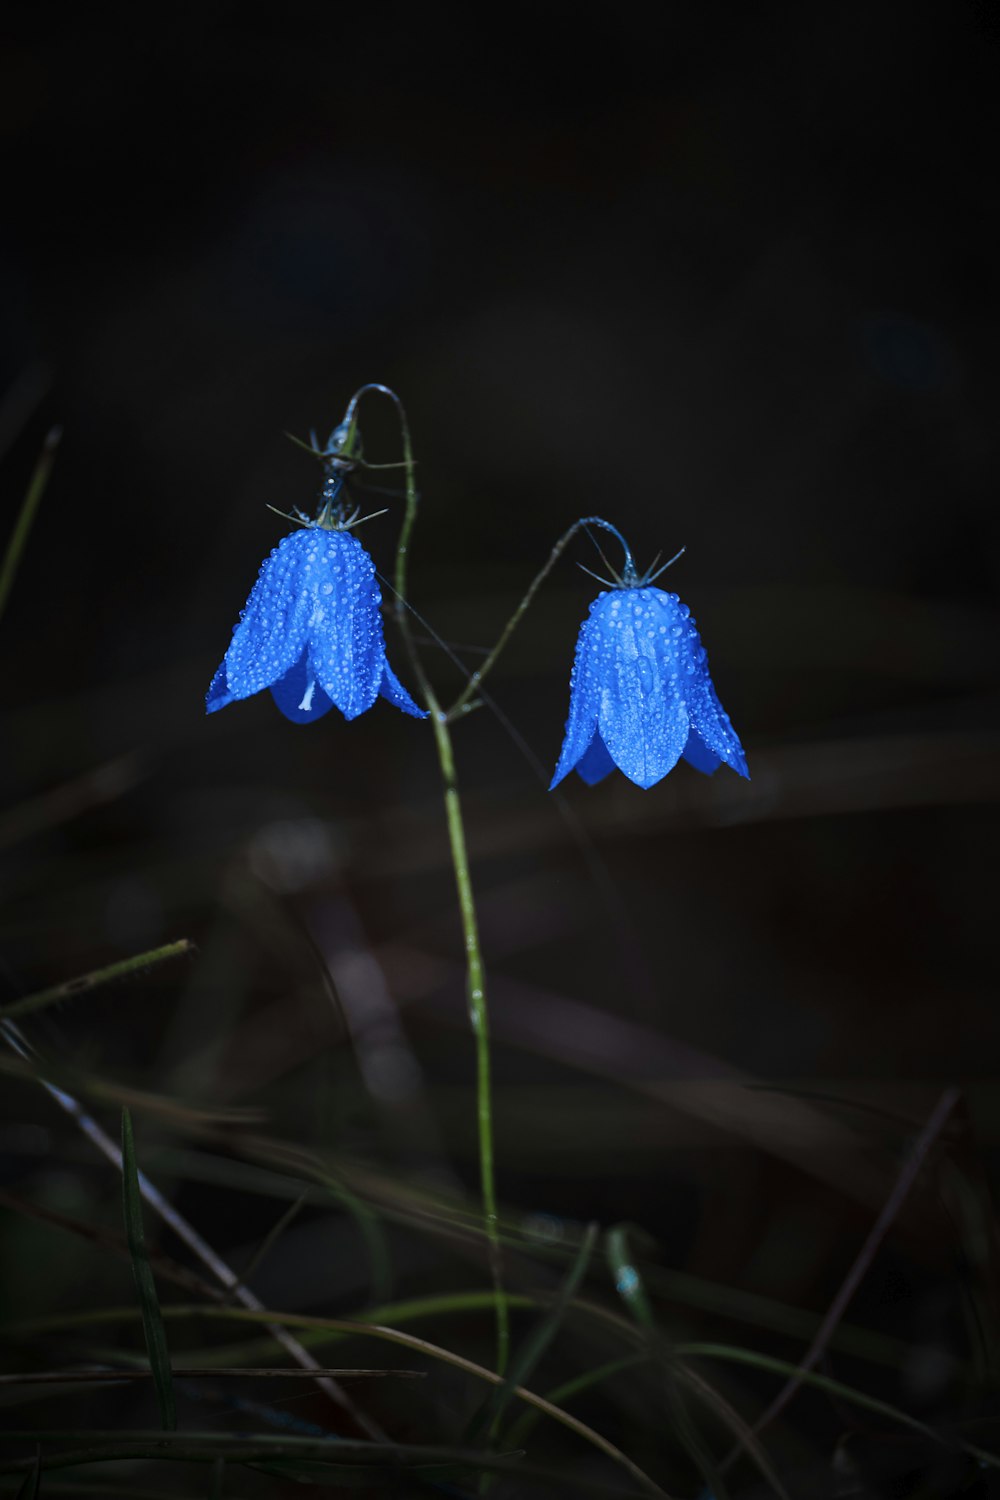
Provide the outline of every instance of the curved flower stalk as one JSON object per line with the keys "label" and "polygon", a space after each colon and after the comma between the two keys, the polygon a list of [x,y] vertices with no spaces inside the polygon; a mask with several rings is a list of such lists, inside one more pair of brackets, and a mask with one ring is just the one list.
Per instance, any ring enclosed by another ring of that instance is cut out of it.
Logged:
{"label": "curved flower stalk", "polygon": [[628,567],[623,583],[596,598],[579,633],[570,687],[570,706],[563,746],[550,790],[574,769],[587,784],[596,784],[617,767],[639,787],[648,788],[664,777],[682,757],[704,774],[712,774],[723,762],[746,779],[749,775],[742,746],[716,694],[708,670],[707,657],[688,607],[674,594],[630,580]]}
{"label": "curved flower stalk", "polygon": [[374,565],[361,543],[348,531],[311,524],[283,538],[263,564],[226,653],[206,696],[208,713],[269,688],[280,711],[296,724],[318,720],[335,705],[349,721],[372,707],[378,695],[417,719],[427,717],[400,683],[387,660]]}

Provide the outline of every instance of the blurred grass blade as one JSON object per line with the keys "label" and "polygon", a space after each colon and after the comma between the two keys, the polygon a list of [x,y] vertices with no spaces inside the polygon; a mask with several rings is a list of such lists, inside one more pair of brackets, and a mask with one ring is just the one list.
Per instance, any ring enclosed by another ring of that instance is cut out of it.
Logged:
{"label": "blurred grass blade", "polygon": [[317,1174],[328,1191],[353,1219],[363,1240],[369,1257],[371,1299],[376,1303],[387,1301],[391,1297],[394,1277],[387,1238],[375,1209],[361,1199],[345,1185],[326,1173]]}
{"label": "blurred grass blade", "polygon": [[45,490],[61,435],[61,428],[53,427],[47,435],[19,513],[0,564],[0,617],[3,614],[35,516]]}
{"label": "blurred grass blade", "polygon": [[20,999],[0,1008],[0,1020],[14,1019],[66,1000],[169,959],[191,953],[195,945],[185,937],[159,947],[89,972]]}
{"label": "blurred grass blade", "polygon": [[135,1282],[139,1298],[145,1338],[163,1429],[174,1431],[177,1425],[172,1377],[165,1331],[145,1244],[142,1214],[142,1204],[136,1163],[133,1132],[129,1110],[122,1111],[122,1173],[124,1220]]}
{"label": "blurred grass blade", "polygon": [[[646,1353],[621,1357],[586,1371],[546,1393],[545,1399],[554,1404],[561,1405],[575,1396],[620,1372],[649,1362]],[[536,1408],[527,1407],[509,1429],[505,1441],[512,1449],[522,1449],[528,1437],[540,1419],[541,1414]]]}
{"label": "blurred grass blade", "polygon": [[41,1446],[39,1445],[33,1467],[26,1476],[18,1490],[15,1500],[36,1500],[40,1495],[41,1459]]}
{"label": "blurred grass blade", "polygon": [[243,1286],[252,1279],[255,1272],[285,1231],[289,1227],[308,1200],[308,1191],[305,1191],[288,1207],[268,1232],[253,1253],[232,1290],[234,1293],[237,1287]]}
{"label": "blurred grass blade", "polygon": [[[235,1307],[199,1303],[195,1304],[169,1304],[163,1315],[172,1319],[265,1324],[272,1335],[275,1327],[331,1331],[339,1335],[377,1338],[443,1362],[493,1386],[500,1386],[504,1383],[495,1372],[454,1351],[396,1328],[374,1323],[258,1308]],[[624,1468],[644,1491],[665,1500],[666,1492],[637,1464],[613,1443],[583,1421],[520,1384],[512,1394],[572,1432]],[[136,1316],[134,1307],[121,1306],[91,1310],[87,1314],[59,1315],[57,1326],[61,1329],[108,1321],[125,1321]],[[493,1296],[476,1293],[478,1305],[492,1306]],[[3,1333],[8,1337],[15,1326],[22,1333],[26,1325],[3,1325]],[[30,1325],[33,1331],[38,1331],[42,1320],[35,1319]]]}
{"label": "blurred grass blade", "polygon": [[711,1409],[736,1438],[739,1444],[752,1458],[762,1476],[779,1500],[792,1500],[773,1467],[767,1454],[755,1432],[728,1401],[701,1375],[678,1362],[677,1369],[680,1376],[698,1398]]}
{"label": "blurred grass blade", "polygon": [[[494,1300],[492,1291],[472,1291],[417,1298],[368,1309],[359,1319],[363,1326],[395,1324],[422,1319],[434,1319],[440,1316],[492,1310]],[[24,1338],[51,1331],[88,1327],[129,1317],[133,1309],[106,1307],[0,1324],[0,1336]],[[233,1365],[261,1363],[283,1346],[271,1333],[265,1338],[248,1340],[222,1348],[223,1360],[217,1347],[207,1352],[190,1351],[187,1357],[191,1367],[209,1367],[222,1363]],[[339,1324],[333,1330],[324,1323],[306,1332],[302,1342],[312,1348],[343,1341],[347,1336]],[[539,1305],[536,1299],[519,1293],[508,1299],[515,1308],[533,1309]],[[165,1317],[179,1316],[171,1306]],[[0,1205],[6,1206],[3,1199],[0,1195]]]}
{"label": "blurred grass blade", "polygon": [[[451,1495],[468,1494],[446,1483],[456,1475],[488,1472],[539,1482],[529,1493],[548,1495],[568,1493],[576,1500],[589,1493],[607,1500],[621,1500],[635,1493],[596,1477],[563,1474],[524,1464],[519,1453],[490,1454],[460,1449],[444,1444],[380,1443],[255,1432],[207,1431],[179,1434],[91,1429],[59,1430],[52,1435],[57,1442],[82,1446],[61,1449],[49,1459],[52,1469],[73,1469],[117,1463],[133,1467],[142,1461],[204,1466],[211,1500],[216,1498],[210,1486],[221,1464],[320,1486],[331,1496],[356,1487],[373,1496],[420,1495],[432,1487]],[[97,1485],[75,1478],[71,1485],[56,1480],[53,1490],[72,1495],[123,1496],[130,1500],[170,1500],[165,1492],[118,1487],[106,1481]],[[28,1470],[25,1460],[3,1461],[0,1445],[0,1485],[12,1475],[23,1476]],[[28,1432],[0,1432],[0,1442],[30,1440]],[[263,1490],[256,1484],[251,1492],[257,1496],[277,1494],[273,1487]],[[203,1494],[201,1487],[184,1489],[184,1496]],[[238,1492],[247,1495],[246,1480]],[[668,1500],[662,1491],[651,1491]]]}
{"label": "blurred grass blade", "polygon": [[[801,1373],[810,1370],[822,1359],[831,1336],[868,1272],[881,1244],[919,1178],[921,1172],[961,1096],[958,1088],[950,1087],[941,1094],[930,1116],[917,1137],[888,1196],[835,1296],[799,1366]],[[792,1375],[754,1424],[754,1431],[759,1432],[782,1412],[794,1397],[802,1381]]]}
{"label": "blurred grass blade", "polygon": [[667,1405],[680,1443],[699,1472],[713,1500],[727,1500],[728,1494],[720,1468],[708,1450],[697,1426],[687,1409],[679,1383],[677,1362],[658,1328],[655,1316],[641,1276],[630,1254],[627,1228],[623,1223],[608,1230],[605,1240],[606,1254],[617,1291],[636,1322],[645,1331],[651,1353],[662,1369],[665,1381]]}
{"label": "blurred grass blade", "polygon": [[739,1347],[707,1342],[693,1342],[678,1346],[677,1354],[684,1357],[704,1357],[734,1362],[786,1377],[801,1373],[802,1384],[823,1391],[860,1408],[904,1426],[946,1447],[952,1447],[976,1458],[983,1467],[1000,1470],[1000,1455],[968,1442],[954,1435],[943,1434],[899,1408],[827,1376],[812,1371],[801,1372],[798,1365]]}
{"label": "blurred grass blade", "polygon": [[525,1385],[538,1362],[554,1338],[586,1271],[598,1233],[598,1226],[592,1223],[586,1231],[569,1272],[552,1304],[514,1357],[505,1379],[495,1389],[473,1418],[465,1435],[465,1442],[471,1447],[488,1428],[496,1425],[517,1387]]}
{"label": "blurred grass blade", "polygon": [[631,1260],[625,1225],[617,1225],[607,1232],[605,1243],[606,1255],[617,1291],[637,1323],[649,1330],[655,1330],[655,1320],[646,1290],[637,1269]]}
{"label": "blurred grass blade", "polygon": [[[248,1310],[263,1311],[261,1303],[206,1241],[170,1203],[148,1178],[135,1172],[136,1191],[226,1289],[232,1288],[237,1299]],[[118,1170],[123,1170],[124,1154],[93,1117],[86,1113],[75,1098],[57,1088],[46,1079],[39,1077],[40,1084],[71,1118],[100,1153]],[[316,1382],[329,1398],[349,1412],[360,1428],[373,1438],[382,1438],[381,1430],[334,1381],[320,1375]],[[268,1331],[299,1365],[316,1370],[319,1364],[283,1326],[269,1322]],[[34,1050],[20,1033],[15,1023],[0,1020],[0,1033],[21,1059],[34,1060]]]}
{"label": "blurred grass blade", "polygon": [[37,359],[26,365],[7,387],[0,399],[0,458],[5,457],[51,388],[53,375],[44,361]]}

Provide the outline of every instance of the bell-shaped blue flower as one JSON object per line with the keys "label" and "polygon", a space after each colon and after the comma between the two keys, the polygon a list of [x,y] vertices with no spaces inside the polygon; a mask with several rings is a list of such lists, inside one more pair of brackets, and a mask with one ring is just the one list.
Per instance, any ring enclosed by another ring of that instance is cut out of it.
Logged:
{"label": "bell-shaped blue flower", "polygon": [[349,721],[372,707],[379,694],[412,717],[426,717],[396,677],[388,663],[379,606],[381,599],[371,558],[351,532],[309,525],[283,538],[262,566],[223,661],[212,682],[205,702],[210,713],[269,688],[282,714],[297,723],[313,722],[336,706]]}
{"label": "bell-shaped blue flower", "polygon": [[617,767],[638,786],[648,788],[663,778],[681,757],[708,775],[724,762],[744,778],[749,776],[742,746],[716,694],[708,670],[707,657],[688,607],[674,594],[649,586],[622,586],[600,594],[581,627],[571,679],[569,716],[562,751],[550,789],[556,787],[573,768],[589,785],[599,781]]}

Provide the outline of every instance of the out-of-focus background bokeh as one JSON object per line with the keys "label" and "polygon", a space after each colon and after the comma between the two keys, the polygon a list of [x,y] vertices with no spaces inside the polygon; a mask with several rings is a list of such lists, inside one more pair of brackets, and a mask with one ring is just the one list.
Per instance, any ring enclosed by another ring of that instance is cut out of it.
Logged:
{"label": "out-of-focus background bokeh", "polygon": [[[411,554],[412,605],[473,669],[568,523],[597,511],[620,525],[642,565],[687,546],[667,581],[696,613],[719,693],[747,747],[752,782],[679,768],[653,790],[567,781],[561,803],[544,790],[560,745],[575,634],[596,588],[573,564],[601,565],[581,538],[554,573],[490,682],[502,719],[482,709],[455,730],[492,989],[500,1194],[513,1227],[551,1249],[589,1220],[636,1225],[652,1296],[673,1334],[724,1339],[795,1361],[843,1279],[944,1087],[962,1088],[924,1179],[897,1215],[850,1308],[856,1324],[881,1340],[882,1362],[829,1350],[827,1372],[974,1436],[997,1347],[991,1190],[998,1134],[995,885],[998,783],[996,418],[998,19],[988,4],[622,8],[602,16],[468,17],[435,5],[245,7],[218,0],[182,11],[8,17],[0,60],[4,220],[0,235],[0,513],[8,536],[46,431],[64,428],[54,470],[0,628],[0,953],[5,1002],[180,936],[198,953],[24,1022],[36,1046],[62,1066],[201,1108],[266,1111],[255,1130],[326,1153],[379,1204],[408,1189],[476,1194],[473,1058],[462,998],[461,948],[430,733],[382,704],[356,722],[290,726],[265,694],[206,719],[202,699],[262,559],[288,527],[266,508],[310,507],[322,476],[282,433],[329,432],[359,383],[386,381],[407,403],[424,503]],[[244,1263],[283,1205],[240,1194],[243,1123],[206,1125],[138,1109],[140,1158],[233,1263]],[[34,1084],[3,1080],[2,1176],[10,1195],[80,1220],[116,1225],[118,1182]],[[129,1300],[128,1267],[11,1208],[3,1218],[0,1306],[7,1320]],[[271,1307],[348,1314],[371,1303],[368,1262],[350,1215],[310,1200],[261,1266],[256,1290]],[[951,1494],[952,1470],[930,1490],[877,1488],[928,1467],[867,1417],[805,1393],[774,1430],[818,1495],[836,1461],[874,1494]],[[389,1230],[398,1294],[484,1284],[481,1246],[458,1252],[399,1224]],[[389,572],[401,504],[374,493],[362,539]],[[392,411],[374,398],[361,423],[370,459],[399,456]],[[655,1420],[620,1405],[616,1438],[663,1464]],[[725,1390],[752,1418],[775,1384],[728,1371]],[[489,1360],[489,1319],[431,1329]],[[427,668],[446,695],[463,680],[431,643]],[[387,623],[390,657],[408,681],[404,654]]]}

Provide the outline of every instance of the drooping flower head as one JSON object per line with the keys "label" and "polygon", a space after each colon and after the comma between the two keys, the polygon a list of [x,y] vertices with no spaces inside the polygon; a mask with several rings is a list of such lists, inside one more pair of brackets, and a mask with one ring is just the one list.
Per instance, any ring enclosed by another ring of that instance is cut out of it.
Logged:
{"label": "drooping flower head", "polygon": [[598,595],[580,629],[570,687],[570,706],[563,746],[550,790],[573,769],[589,784],[595,784],[617,767],[638,786],[647,788],[660,781],[682,758],[707,775],[724,763],[745,778],[749,775],[742,746],[717,696],[708,671],[707,656],[689,609],[674,593],[668,593],[638,578],[626,547],[626,568],[614,587]]}
{"label": "drooping flower head", "polygon": [[349,721],[372,707],[379,694],[413,717],[427,717],[398,680],[387,660],[380,608],[381,598],[371,558],[349,528],[357,517],[345,518],[339,502],[339,480],[332,475],[325,486],[319,516],[282,539],[263,565],[206,698],[208,713],[268,688],[282,713],[296,723],[312,722],[336,706]]}

